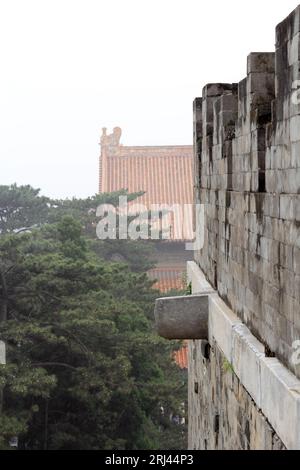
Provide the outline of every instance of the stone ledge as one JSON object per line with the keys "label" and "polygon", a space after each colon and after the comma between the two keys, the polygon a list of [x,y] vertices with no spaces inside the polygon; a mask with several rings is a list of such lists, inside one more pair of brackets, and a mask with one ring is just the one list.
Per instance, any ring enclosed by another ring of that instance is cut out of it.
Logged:
{"label": "stone ledge", "polygon": [[154,313],[155,317],[156,328],[159,335],[167,339],[180,339],[184,340],[191,339],[199,339],[208,340],[208,294],[205,295],[197,295],[170,297],[160,298],[156,300]]}
{"label": "stone ledge", "polygon": [[244,386],[259,408],[261,409],[261,367],[260,360],[265,357],[265,348],[252,334],[248,328],[243,324],[239,324],[233,327],[232,336],[233,343],[232,344],[232,364],[234,371]]}
{"label": "stone ledge", "polygon": [[289,450],[300,450],[300,381],[275,358],[262,358],[260,362],[261,366],[261,381],[262,403],[262,413],[266,416],[280,438]]}
{"label": "stone ledge", "polygon": [[213,294],[209,299],[209,341],[212,345],[212,338],[214,337],[218,344],[218,345],[230,363],[232,363],[233,341],[233,331],[234,327],[238,325],[242,325],[241,320],[231,311],[217,294]]}
{"label": "stone ledge", "polygon": [[206,279],[204,275],[200,269],[194,261],[188,261],[187,264],[187,285],[191,284],[193,294],[199,294],[211,292],[215,292],[215,291]]}

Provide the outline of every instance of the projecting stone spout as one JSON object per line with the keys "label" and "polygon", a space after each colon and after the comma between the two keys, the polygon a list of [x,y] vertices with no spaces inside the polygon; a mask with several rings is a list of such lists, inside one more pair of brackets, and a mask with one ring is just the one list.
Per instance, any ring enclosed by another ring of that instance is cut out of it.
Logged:
{"label": "projecting stone spout", "polygon": [[171,340],[176,339],[195,340],[193,339],[208,340],[208,294],[203,295],[195,295],[179,297],[160,298],[156,300],[154,313],[155,317],[156,327],[158,334],[163,337]]}

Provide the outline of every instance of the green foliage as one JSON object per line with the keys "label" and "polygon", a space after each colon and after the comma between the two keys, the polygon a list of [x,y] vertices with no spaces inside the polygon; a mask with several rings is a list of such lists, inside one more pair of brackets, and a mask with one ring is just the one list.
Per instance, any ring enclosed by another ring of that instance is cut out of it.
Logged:
{"label": "green foliage", "polygon": [[[131,194],[124,190],[116,192],[104,194],[98,194],[86,199],[78,199],[53,201],[49,218],[51,222],[56,222],[66,215],[73,216],[76,220],[80,220],[85,236],[89,239],[90,247],[99,257],[108,261],[115,261],[128,264],[131,270],[138,272],[145,272],[154,266],[153,258],[154,254],[153,242],[141,240],[138,241],[124,240],[115,239],[117,240],[102,240],[96,239],[96,228],[99,218],[97,218],[96,211],[99,206],[103,204],[111,205],[112,207],[117,208],[119,203],[119,196],[126,196],[129,203],[143,194],[142,192]],[[132,217],[128,217],[128,223],[132,221]]]}
{"label": "green foliage", "polygon": [[192,295],[192,283],[190,282],[187,287],[185,292],[187,296],[188,295]]}
{"label": "green foliage", "polygon": [[[142,267],[147,265],[148,252],[144,253],[143,248],[136,249],[141,258],[134,268],[130,262],[114,262],[107,260],[110,249],[103,248],[102,257],[87,226],[90,222],[88,211],[92,202],[98,205],[100,196],[84,201],[51,202],[47,217],[33,220],[26,216],[30,232],[16,234],[14,230],[24,226],[25,216],[6,218],[6,229],[2,228],[0,240],[0,339],[6,342],[8,364],[0,367],[0,449],[8,448],[10,439],[17,435],[19,439],[19,448],[28,449],[135,449],[184,448],[185,442],[184,427],[173,424],[167,417],[179,413],[186,394],[186,378],[172,361],[172,354],[177,345],[163,340],[155,334],[152,322],[153,302],[157,294]],[[38,194],[28,189],[14,187],[13,193],[20,191],[32,195],[40,201]],[[134,245],[123,246],[122,251],[124,258],[132,252]]]}
{"label": "green foliage", "polygon": [[223,366],[222,368],[224,372],[225,373],[229,373],[227,372],[234,373],[234,369],[231,363],[226,359],[225,358],[223,362]]}
{"label": "green foliage", "polygon": [[10,186],[0,186],[0,234],[27,229],[33,226],[44,222],[47,218],[50,205],[48,198],[39,196],[39,191],[29,186],[18,186],[14,184]]}

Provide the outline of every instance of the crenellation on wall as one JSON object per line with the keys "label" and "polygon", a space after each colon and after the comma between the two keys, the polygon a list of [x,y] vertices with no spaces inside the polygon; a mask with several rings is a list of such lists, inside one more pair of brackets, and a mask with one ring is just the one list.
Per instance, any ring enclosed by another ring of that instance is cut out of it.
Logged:
{"label": "crenellation on wall", "polygon": [[247,58],[247,74],[252,73],[266,73],[275,74],[275,54],[272,52],[266,53],[256,52],[252,52]]}
{"label": "crenellation on wall", "polygon": [[189,343],[189,446],[196,449],[267,449],[300,448],[299,432],[300,426],[300,367],[294,359],[294,343],[300,339],[300,5],[276,29],[276,52],[257,52],[249,54],[247,61],[247,76],[237,84],[210,84],[203,88],[202,98],[195,99],[194,111],[195,202],[204,204],[205,217],[203,250],[195,252],[195,260],[201,273],[217,293],[209,295],[209,341],[211,352],[209,360],[203,357],[201,341],[196,340]]}
{"label": "crenellation on wall", "polygon": [[200,228],[204,233],[204,246],[194,253],[194,262],[187,263],[187,280],[192,296],[157,299],[155,312],[158,334],[171,339],[189,338],[189,449],[300,449],[300,366],[295,358],[295,346],[300,344],[300,170],[300,79],[296,87],[293,81],[300,71],[297,67],[300,53],[300,5],[277,29],[276,53],[264,52],[251,53],[247,59],[247,77],[237,84],[209,84],[203,88],[203,96],[194,100],[194,201],[204,206],[204,223]]}
{"label": "crenellation on wall", "polygon": [[[258,334],[260,339],[299,377],[300,371],[291,361],[292,340],[300,339],[299,320],[299,276],[300,220],[300,104],[295,104],[295,99],[300,97],[294,80],[300,80],[299,63],[300,52],[299,7],[276,29],[276,53],[251,53],[247,59],[247,77],[237,84],[210,84],[203,88],[202,111],[198,127],[198,138],[201,142],[201,150],[196,153],[199,177],[197,199],[205,205],[205,243],[202,251],[195,254],[195,258],[210,282],[220,293],[233,310]],[[201,139],[200,124],[203,130]]]}

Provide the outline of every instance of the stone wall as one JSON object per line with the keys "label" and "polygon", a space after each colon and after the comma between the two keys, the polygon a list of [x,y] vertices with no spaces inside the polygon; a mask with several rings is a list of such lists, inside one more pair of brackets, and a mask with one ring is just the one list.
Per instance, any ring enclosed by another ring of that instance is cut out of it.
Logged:
{"label": "stone wall", "polygon": [[[251,53],[247,61],[247,77],[238,84],[209,84],[203,90],[202,98],[196,98],[194,105],[194,132],[196,201],[205,204],[205,242],[203,250],[195,254],[195,258],[208,280],[226,303],[249,328],[254,335],[265,345],[267,356],[275,356],[300,378],[300,368],[292,364],[293,342],[300,339],[300,104],[300,55],[300,6],[276,28],[276,53]],[[222,376],[217,380],[220,390],[218,402],[226,401],[221,393],[228,393],[227,401],[234,403],[235,392],[234,387],[227,383],[228,378]],[[220,364],[221,358],[216,347],[215,366],[211,365],[209,369],[213,379]],[[232,440],[230,446],[247,447],[247,442]],[[245,409],[252,408],[245,394]],[[207,447],[211,446],[211,436],[207,440]],[[273,446],[268,436],[268,446]]]}
{"label": "stone wall", "polygon": [[190,341],[189,348],[189,449],[196,450],[278,450],[285,449],[283,444],[265,417],[258,408],[235,374],[232,367],[214,340],[209,349],[205,349],[201,341]]}

